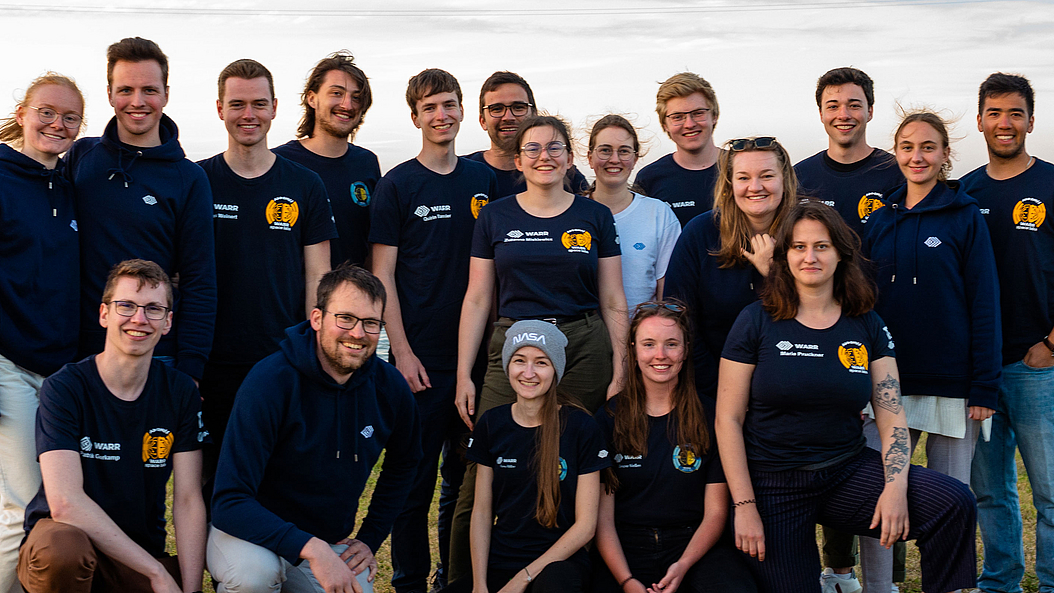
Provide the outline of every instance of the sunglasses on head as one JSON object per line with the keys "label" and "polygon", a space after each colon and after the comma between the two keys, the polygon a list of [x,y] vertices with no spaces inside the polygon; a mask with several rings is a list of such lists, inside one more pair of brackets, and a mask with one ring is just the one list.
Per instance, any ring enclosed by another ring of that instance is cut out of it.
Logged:
{"label": "sunglasses on head", "polygon": [[757,149],[764,149],[769,148],[775,145],[777,141],[775,137],[759,137],[755,138],[747,138],[730,140],[727,145],[731,151],[735,152],[747,150],[752,148]]}

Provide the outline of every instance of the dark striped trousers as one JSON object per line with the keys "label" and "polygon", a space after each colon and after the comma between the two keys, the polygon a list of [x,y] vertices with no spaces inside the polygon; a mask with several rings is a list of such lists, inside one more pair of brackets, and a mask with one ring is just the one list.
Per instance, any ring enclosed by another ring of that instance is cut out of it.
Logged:
{"label": "dark striped trousers", "polygon": [[[766,558],[762,563],[749,558],[763,593],[794,593],[819,592],[819,558],[815,537],[816,523],[862,536],[880,537],[880,531],[869,529],[876,504],[885,484],[880,452],[866,448],[860,454],[841,464],[820,470],[750,471],[759,512],[764,525]],[[946,593],[957,589],[976,586],[976,502],[968,487],[955,479],[919,466],[910,466],[907,491],[910,528],[908,539],[915,539],[921,555],[922,588],[925,593]]]}

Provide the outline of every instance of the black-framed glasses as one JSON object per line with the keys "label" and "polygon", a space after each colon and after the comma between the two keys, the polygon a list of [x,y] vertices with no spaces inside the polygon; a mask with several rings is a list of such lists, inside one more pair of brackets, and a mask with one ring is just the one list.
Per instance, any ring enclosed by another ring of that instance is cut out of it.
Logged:
{"label": "black-framed glasses", "polygon": [[[60,116],[55,110],[47,107],[39,107],[29,106],[29,108],[37,111],[39,121],[44,124],[50,124],[56,121]],[[68,113],[61,116],[63,126],[68,129],[78,129],[83,121],[81,116],[73,113]]]}
{"label": "black-framed glasses", "polygon": [[351,331],[357,326],[359,322],[362,322],[364,332],[370,334],[379,334],[386,323],[377,319],[359,318],[349,314],[339,314],[323,310],[323,312],[331,314],[335,319],[336,326],[341,329]]}
{"label": "black-framed glasses", "polygon": [[766,149],[774,146],[777,142],[776,137],[758,137],[752,138],[735,139],[728,141],[728,146],[731,151],[735,152],[747,150],[752,148],[757,149]]}
{"label": "black-framed glasses", "polygon": [[497,119],[503,117],[506,111],[511,111],[513,116],[518,117],[526,116],[533,104],[524,102],[515,102],[508,104],[496,103],[484,106],[483,109],[492,117]]}
{"label": "black-framed glasses", "polygon": [[603,160],[608,160],[616,153],[620,161],[630,161],[637,153],[637,151],[631,148],[624,146],[614,150],[611,146],[601,145],[602,146],[595,147],[593,151],[596,156]]}
{"label": "black-framed glasses", "polygon": [[132,301],[116,300],[106,303],[113,305],[116,312],[123,317],[133,317],[136,313],[138,309],[142,308],[147,319],[156,321],[164,319],[171,309],[167,307],[155,304],[140,305]]}
{"label": "black-framed glasses", "polygon": [[686,112],[681,112],[669,113],[665,116],[668,122],[675,124],[683,124],[690,117],[695,122],[699,122],[705,119],[710,111],[710,108],[701,108]]}
{"label": "black-framed glasses", "polygon": [[520,152],[529,158],[535,159],[539,157],[544,149],[551,158],[557,158],[563,155],[567,150],[567,145],[559,141],[553,141],[544,145],[536,142],[530,142],[520,147]]}

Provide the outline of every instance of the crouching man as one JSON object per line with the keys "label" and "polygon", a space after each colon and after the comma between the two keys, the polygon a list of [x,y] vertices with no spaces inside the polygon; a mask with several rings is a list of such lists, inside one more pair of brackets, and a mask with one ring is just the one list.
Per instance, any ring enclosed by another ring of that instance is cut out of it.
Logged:
{"label": "crouching man", "polygon": [[[217,592],[371,592],[376,565],[374,554],[388,534],[408,495],[422,454],[416,404],[407,383],[398,370],[374,356],[383,322],[385,295],[383,284],[367,270],[344,264],[321,278],[310,320],[288,329],[280,351],[262,360],[250,372],[238,392],[219,459],[207,553],[209,570],[218,583]],[[385,458],[367,514],[355,538],[351,540],[360,495],[383,449]]]}
{"label": "crouching man", "polygon": [[[44,484],[26,510],[26,538],[20,550],[18,578],[28,593],[111,591],[169,593],[200,591],[202,583],[206,529],[205,508],[201,493],[201,445],[209,436],[201,424],[200,396],[191,378],[153,358],[154,347],[172,326],[172,289],[168,276],[156,263],[131,259],[115,265],[108,276],[99,310],[99,323],[106,331],[104,351],[66,366],[42,383],[35,439]],[[165,555],[166,525],[165,518],[166,484],[174,472],[173,520],[178,558]]]}

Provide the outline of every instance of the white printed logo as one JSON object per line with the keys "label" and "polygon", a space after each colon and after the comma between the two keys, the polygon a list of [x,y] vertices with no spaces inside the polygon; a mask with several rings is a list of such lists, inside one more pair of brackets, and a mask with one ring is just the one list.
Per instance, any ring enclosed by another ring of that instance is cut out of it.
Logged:
{"label": "white printed logo", "polygon": [[72,219],[69,226],[75,231],[78,231],[78,228],[77,221]]}
{"label": "white printed logo", "polygon": [[519,238],[523,237],[524,233],[518,230],[512,230],[507,233],[507,236],[511,238]]}
{"label": "white printed logo", "polygon": [[473,438],[470,437],[469,442],[468,440],[467,448],[469,448],[472,446],[473,442]]}
{"label": "white printed logo", "polygon": [[155,205],[157,204],[157,200],[154,196],[150,195],[147,195],[142,198],[145,203],[149,205]]}
{"label": "white printed logo", "polygon": [[369,438],[374,434],[374,429],[372,425],[367,425],[361,432],[361,433],[364,437],[368,439]]}
{"label": "white printed logo", "polygon": [[430,213],[430,209],[426,206],[422,205],[415,209],[414,214],[422,218],[426,217]]}
{"label": "white printed logo", "polygon": [[622,454],[618,453],[616,453],[613,458],[613,459],[616,463],[620,463],[621,462],[623,458]]}
{"label": "white printed logo", "polygon": [[607,457],[608,453],[608,451],[603,449],[598,452],[598,457],[602,459]]}
{"label": "white printed logo", "polygon": [[504,462],[503,457],[499,456],[496,460],[497,463],[500,464]]}
{"label": "white printed logo", "polygon": [[791,349],[794,345],[788,341],[785,340],[780,342],[776,345],[778,349],[785,351]]}
{"label": "white printed logo", "polygon": [[935,236],[931,236],[925,240],[924,244],[929,247],[935,248],[941,245],[941,241]]}
{"label": "white printed logo", "polygon": [[80,441],[80,446],[83,451],[87,452],[91,451],[92,447],[92,443],[89,437],[85,436]]}

